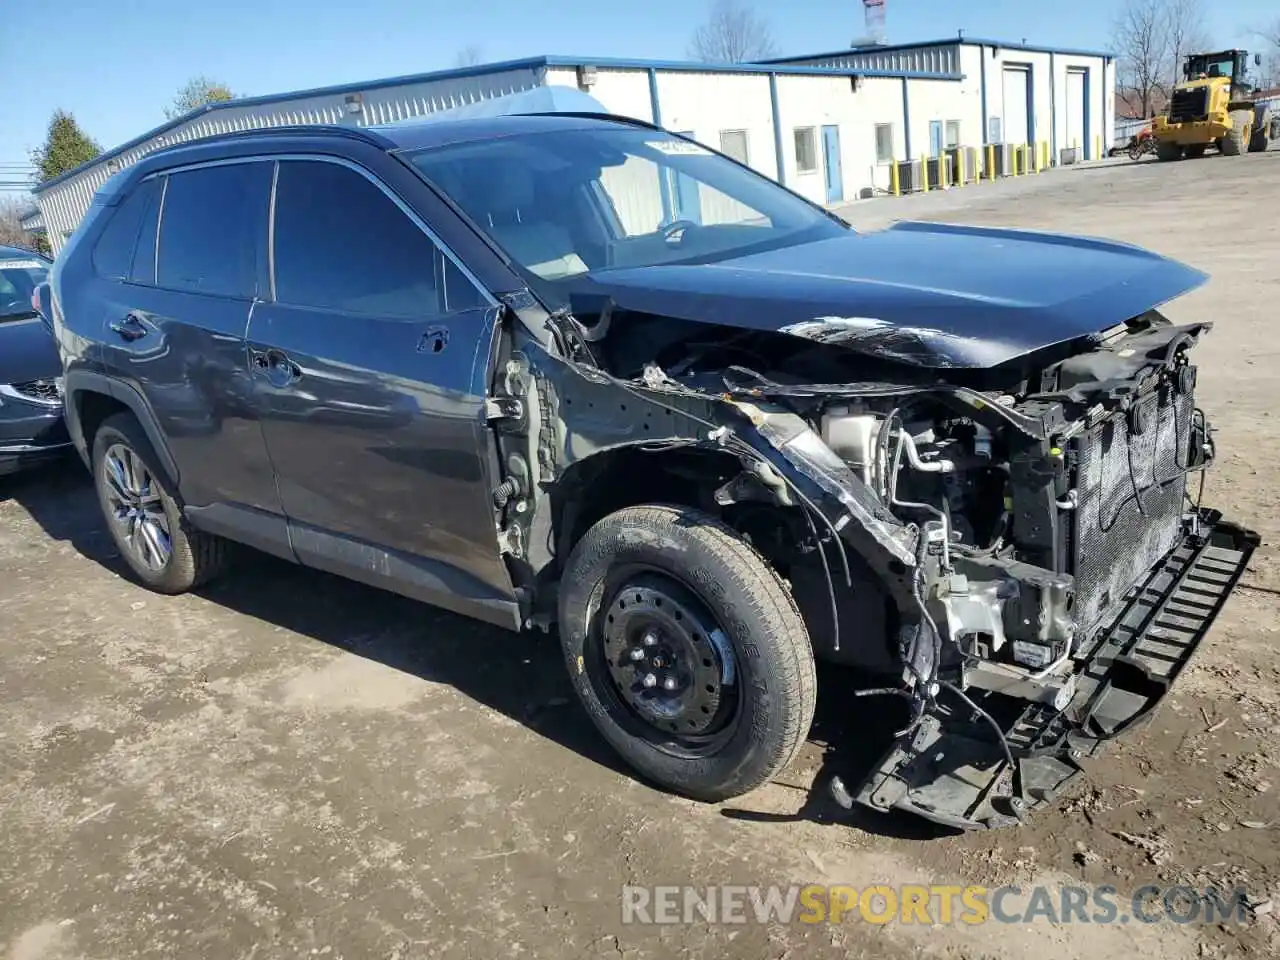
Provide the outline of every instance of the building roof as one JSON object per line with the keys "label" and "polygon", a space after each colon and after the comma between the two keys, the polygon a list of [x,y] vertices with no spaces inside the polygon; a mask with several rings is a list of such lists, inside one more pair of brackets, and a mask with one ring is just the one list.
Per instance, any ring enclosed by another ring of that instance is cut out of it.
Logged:
{"label": "building roof", "polygon": [[846,56],[854,54],[901,51],[934,47],[964,45],[996,47],[1003,49],[1111,59],[1115,54],[1106,51],[1090,50],[1047,46],[966,36],[957,36],[938,40],[893,44],[868,44],[833,51],[769,59],[757,61],[765,65],[776,65],[790,63],[797,63],[830,57]]}
{"label": "building roof", "polygon": [[876,76],[960,80],[962,75],[942,72],[891,71],[761,63],[712,63],[603,57],[584,57],[544,55],[533,57],[388,78],[251,97],[242,97],[227,101],[202,105],[37,186],[32,190],[37,196],[54,186],[134,149],[206,114],[224,110],[237,110],[249,107],[281,104],[294,100],[368,92],[373,90],[438,81],[476,77],[516,70],[534,70],[555,67],[575,68],[589,66],[610,69],[646,70],[664,70],[696,73],[835,76]]}

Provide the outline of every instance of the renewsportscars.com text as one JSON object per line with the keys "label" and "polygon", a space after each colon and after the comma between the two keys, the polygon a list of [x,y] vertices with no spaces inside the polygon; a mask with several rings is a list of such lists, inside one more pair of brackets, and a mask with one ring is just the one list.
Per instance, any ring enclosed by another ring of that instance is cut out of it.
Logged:
{"label": "renewsportscars.com text", "polygon": [[745,886],[623,886],[621,901],[623,923],[653,924],[840,923],[846,922],[922,924],[1025,924],[1208,923],[1247,922],[1251,911],[1248,891],[1147,884],[1125,892],[1111,885],[1013,886],[910,885],[857,887],[842,885]]}

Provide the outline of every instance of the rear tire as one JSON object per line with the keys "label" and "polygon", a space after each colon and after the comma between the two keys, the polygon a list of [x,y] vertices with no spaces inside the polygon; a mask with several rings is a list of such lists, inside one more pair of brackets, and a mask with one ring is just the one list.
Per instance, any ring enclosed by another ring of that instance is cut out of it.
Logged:
{"label": "rear tire", "polygon": [[1255,116],[1255,122],[1253,132],[1248,145],[1249,152],[1264,152],[1268,149],[1272,124],[1272,118],[1269,110],[1265,110],[1259,115]]}
{"label": "rear tire", "polygon": [[[713,802],[743,794],[773,779],[792,762],[808,733],[816,700],[816,673],[805,622],[778,576],[745,540],[711,516],[687,507],[647,505],[622,509],[597,522],[575,546],[561,580],[559,610],[561,643],[575,691],[601,734],[630,765],[652,781],[688,797]],[[690,685],[681,680],[689,663],[698,677]]]}
{"label": "rear tire", "polygon": [[215,577],[226,565],[228,542],[193,528],[184,517],[176,492],[162,469],[143,428],[131,413],[119,413],[105,420],[94,435],[91,464],[99,502],[108,530],[135,579],[153,591],[165,594],[183,593]]}
{"label": "rear tire", "polygon": [[1183,156],[1183,147],[1177,144],[1161,141],[1157,141],[1156,146],[1156,155],[1158,160],[1167,162],[1181,159]]}
{"label": "rear tire", "polygon": [[1207,144],[1196,144],[1185,147],[1185,156],[1189,159],[1197,159],[1204,156],[1207,148]]}
{"label": "rear tire", "polygon": [[1249,134],[1252,126],[1253,116],[1252,111],[1244,110],[1235,110],[1229,114],[1232,125],[1231,129],[1225,134],[1221,142],[1221,151],[1224,156],[1238,156],[1243,154],[1249,141]]}

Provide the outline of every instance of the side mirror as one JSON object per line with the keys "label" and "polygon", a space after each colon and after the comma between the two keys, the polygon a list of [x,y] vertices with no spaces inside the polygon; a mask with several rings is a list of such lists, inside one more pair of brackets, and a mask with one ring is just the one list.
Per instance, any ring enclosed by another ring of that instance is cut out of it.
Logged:
{"label": "side mirror", "polygon": [[44,325],[52,332],[53,328],[52,323],[52,290],[49,281],[43,281],[34,288],[31,298],[32,307],[39,315]]}

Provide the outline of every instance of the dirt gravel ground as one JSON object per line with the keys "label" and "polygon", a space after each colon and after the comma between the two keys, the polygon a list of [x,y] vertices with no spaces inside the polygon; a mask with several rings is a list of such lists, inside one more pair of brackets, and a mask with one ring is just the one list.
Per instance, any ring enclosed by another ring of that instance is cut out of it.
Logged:
{"label": "dirt gravel ground", "polygon": [[908,217],[1062,230],[1130,240],[1206,269],[1212,281],[1168,310],[1175,320],[1212,318],[1218,326],[1199,348],[1201,401],[1217,427],[1221,459],[1209,478],[1206,500],[1262,531],[1267,543],[1180,686],[1153,723],[1093,764],[1069,796],[1019,830],[951,836],[910,820],[844,815],[824,797],[829,772],[853,773],[878,752],[883,723],[852,710],[839,674],[823,674],[819,722],[801,763],[781,781],[727,805],[699,805],[655,791],[622,771],[573,703],[554,638],[513,636],[354,584],[247,553],[236,576],[192,596],[159,598],[125,581],[79,465],[0,482],[0,947],[14,960],[93,958],[739,957],[766,960],[806,957],[1272,957],[1280,954],[1274,913],[1244,925],[988,923],[983,925],[749,924],[622,925],[619,889],[625,884],[957,884],[1112,883],[1124,892],[1148,882],[1243,885],[1261,902],[1280,893],[1280,667],[1275,657],[1280,569],[1274,476],[1280,460],[1280,340],[1275,313],[1280,300],[1280,153],[1164,165],[1120,163],[900,200],[863,202],[845,213],[860,228]]}

